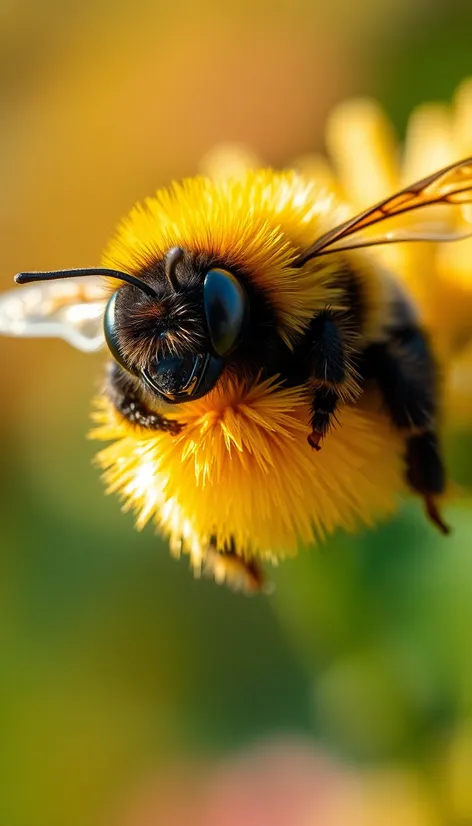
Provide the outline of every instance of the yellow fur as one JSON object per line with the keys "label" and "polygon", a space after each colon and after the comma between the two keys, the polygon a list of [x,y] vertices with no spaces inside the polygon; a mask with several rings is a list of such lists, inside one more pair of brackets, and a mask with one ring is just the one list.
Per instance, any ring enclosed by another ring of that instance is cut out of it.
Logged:
{"label": "yellow fur", "polygon": [[[327,284],[331,287],[329,301],[333,300],[333,288],[340,265],[338,256],[334,255],[313,260],[300,270],[290,266],[297,255],[328,229],[338,223],[342,216],[333,194],[291,171],[277,172],[268,170],[248,171],[244,179],[221,179],[217,181],[202,177],[188,179],[157,192],[155,196],[136,206],[122,223],[104,255],[103,265],[134,273],[162,258],[172,246],[181,246],[194,253],[204,252],[222,260],[228,268],[243,268],[260,288],[266,290],[277,313],[280,334],[290,346],[304,330],[315,313],[326,306],[328,295]],[[355,267],[366,302],[366,328],[368,332],[375,331],[380,308],[382,287],[376,270],[362,253],[355,252],[344,255]]]}
{"label": "yellow fur", "polygon": [[216,389],[202,399],[177,407],[175,418],[187,425],[177,437],[134,427],[121,417],[105,398],[97,402],[95,438],[115,441],[97,455],[110,491],[117,491],[136,513],[139,528],[152,518],[170,537],[173,546],[188,552],[197,568],[203,563],[210,536],[216,536],[219,548],[234,538],[238,552],[249,557],[256,554],[269,559],[296,553],[298,542],[311,544],[340,527],[351,530],[395,509],[396,494],[403,485],[399,437],[395,435],[383,416],[375,412],[344,406],[339,412],[339,426],[325,438],[321,452],[312,451],[307,443],[307,422],[309,413],[303,388],[287,390],[277,386],[275,381],[265,381],[246,389],[243,384],[231,382],[223,393]]}
{"label": "yellow fur", "polygon": [[[312,543],[340,527],[351,530],[393,510],[397,491],[402,487],[401,442],[380,414],[344,403],[340,408],[337,427],[324,439],[322,451],[314,452],[307,443],[309,412],[306,388],[282,389],[275,378],[246,387],[242,382],[227,380],[202,399],[174,407],[169,415],[186,425],[177,437],[132,426],[103,398],[97,402],[95,438],[113,441],[97,456],[110,491],[118,491],[127,507],[136,511],[138,528],[151,519],[169,536],[174,553],[187,552],[196,571],[212,564],[207,552],[211,536],[220,548],[234,539],[237,553],[248,558],[258,555],[268,560],[295,553],[299,543]],[[291,172],[261,170],[237,180],[194,178],[175,185],[134,208],[107,249],[103,264],[134,273],[162,258],[174,244],[196,253],[208,253],[228,266],[242,268],[269,296],[277,314],[279,333],[292,347],[315,313],[325,307],[341,263],[337,255],[313,260],[300,270],[291,265],[298,254],[343,217],[331,194]],[[361,252],[346,255],[358,274],[366,305],[365,336],[376,330],[381,316],[381,284],[375,268]],[[345,402],[355,395],[355,377],[346,389]]]}

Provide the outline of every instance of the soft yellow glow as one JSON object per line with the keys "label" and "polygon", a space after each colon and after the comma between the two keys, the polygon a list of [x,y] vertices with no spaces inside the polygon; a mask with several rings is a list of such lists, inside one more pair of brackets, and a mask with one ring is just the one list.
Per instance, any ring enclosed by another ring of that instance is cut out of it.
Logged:
{"label": "soft yellow glow", "polygon": [[267,380],[247,389],[242,383],[229,382],[223,390],[213,392],[200,400],[177,407],[175,417],[187,425],[178,437],[136,429],[119,417],[105,400],[98,403],[96,438],[115,441],[97,456],[110,491],[118,491],[135,513],[140,527],[151,517],[170,537],[174,548],[181,546],[199,568],[211,536],[216,536],[220,548],[233,537],[239,552],[248,557],[257,554],[268,559],[295,553],[300,542],[312,544],[339,527],[352,531],[395,509],[397,491],[402,487],[400,441],[381,414],[346,406],[340,410],[338,428],[324,440],[321,452],[313,451],[307,443],[309,413],[304,389],[284,389]]}

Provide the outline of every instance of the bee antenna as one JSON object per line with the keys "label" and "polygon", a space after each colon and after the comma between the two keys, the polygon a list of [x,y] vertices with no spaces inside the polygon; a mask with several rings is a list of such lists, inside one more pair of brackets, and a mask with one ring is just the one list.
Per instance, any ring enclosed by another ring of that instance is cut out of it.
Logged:
{"label": "bee antenna", "polygon": [[182,248],[175,246],[168,251],[165,262],[165,274],[170,284],[174,291],[179,291],[180,285],[177,276],[176,270],[179,263],[182,259],[184,255],[184,251]]}
{"label": "bee antenna", "polygon": [[14,281],[19,284],[24,284],[41,281],[89,276],[104,276],[114,278],[126,282],[140,290],[150,297],[157,298],[158,296],[154,289],[144,281],[133,275],[119,271],[105,268],[76,268],[78,269],[63,270],[44,272],[22,272],[15,275]]}

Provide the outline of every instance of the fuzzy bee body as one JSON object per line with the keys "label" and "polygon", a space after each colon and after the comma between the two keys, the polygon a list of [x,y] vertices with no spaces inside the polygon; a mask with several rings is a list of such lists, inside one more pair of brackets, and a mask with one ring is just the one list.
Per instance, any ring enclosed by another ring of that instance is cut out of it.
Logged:
{"label": "fuzzy bee body", "polygon": [[[385,412],[405,441],[406,478],[410,487],[424,497],[429,514],[443,532],[448,532],[435,505],[435,498],[444,492],[445,475],[436,432],[437,380],[433,356],[414,307],[399,283],[393,276],[372,264],[363,252],[334,255],[329,266],[329,276],[321,270],[314,273],[312,279],[326,282],[325,306],[314,314],[295,344],[291,348],[276,334],[277,318],[269,299],[251,297],[252,319],[247,348],[240,347],[226,366],[227,376],[243,377],[248,384],[278,376],[281,386],[301,389],[309,399],[310,409],[308,442],[315,451],[336,423],[336,414],[340,404],[356,404],[369,382],[377,387]],[[109,373],[107,391],[116,409],[132,424],[176,434],[185,425],[176,425],[171,406],[156,402],[139,380],[130,381],[129,373],[113,364]],[[148,343],[151,339],[156,320],[152,312],[146,321],[147,329],[140,330],[133,320],[129,297],[123,290],[123,316],[127,319],[122,350],[137,353],[138,334]],[[189,287],[202,281],[204,274],[217,264],[228,270],[232,263],[200,254],[194,266],[186,255],[180,279],[188,279]],[[190,334],[186,343],[189,352],[196,352],[204,334],[182,314]],[[161,261],[138,275],[156,285],[165,263]],[[220,567],[230,557],[226,543],[221,549]],[[250,291],[251,274],[239,272],[239,277]],[[196,317],[198,299],[195,295],[192,311]],[[129,342],[130,330],[135,337]]]}
{"label": "fuzzy bee body", "polygon": [[312,543],[341,525],[350,530],[394,509],[397,495],[404,483],[423,498],[428,515],[440,530],[448,532],[437,507],[446,482],[437,433],[438,393],[437,368],[424,330],[402,285],[361,248],[408,238],[403,236],[364,237],[364,230],[401,213],[436,204],[470,202],[472,163],[465,161],[436,173],[342,224],[334,197],[292,173],[249,172],[243,180],[214,181],[197,177],[163,191],[131,212],[104,254],[104,269],[44,274],[20,274],[20,282],[98,273],[112,289],[104,315],[105,339],[112,356],[103,393],[97,404],[95,437],[113,442],[98,455],[110,490],[116,490],[136,512],[139,527],[152,518],[170,538],[173,553],[188,552],[193,568],[248,590],[259,590],[264,581],[256,557],[274,561],[285,553],[294,553],[299,542]]}

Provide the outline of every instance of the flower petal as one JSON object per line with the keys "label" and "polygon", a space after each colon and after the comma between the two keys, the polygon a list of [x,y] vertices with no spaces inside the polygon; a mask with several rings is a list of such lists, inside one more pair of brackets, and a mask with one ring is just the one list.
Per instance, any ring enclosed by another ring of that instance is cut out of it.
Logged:
{"label": "flower petal", "polygon": [[449,107],[443,104],[430,103],[417,107],[410,117],[407,128],[402,168],[402,187],[430,174],[460,159],[460,154],[456,151],[453,140],[453,132],[452,115]]}
{"label": "flower petal", "polygon": [[243,178],[248,171],[257,169],[262,166],[260,158],[248,146],[238,143],[220,143],[211,148],[202,158],[199,165],[201,174],[207,176],[213,180],[221,180],[225,178],[234,178],[239,179]]}
{"label": "flower petal", "polygon": [[472,77],[463,81],[459,86],[454,97],[454,120],[453,125],[454,141],[458,157],[466,157],[472,155]]}
{"label": "flower petal", "polygon": [[358,211],[370,206],[399,188],[398,147],[393,127],[380,106],[370,99],[356,99],[339,105],[328,120],[326,136],[327,147],[337,169],[346,200]]}

